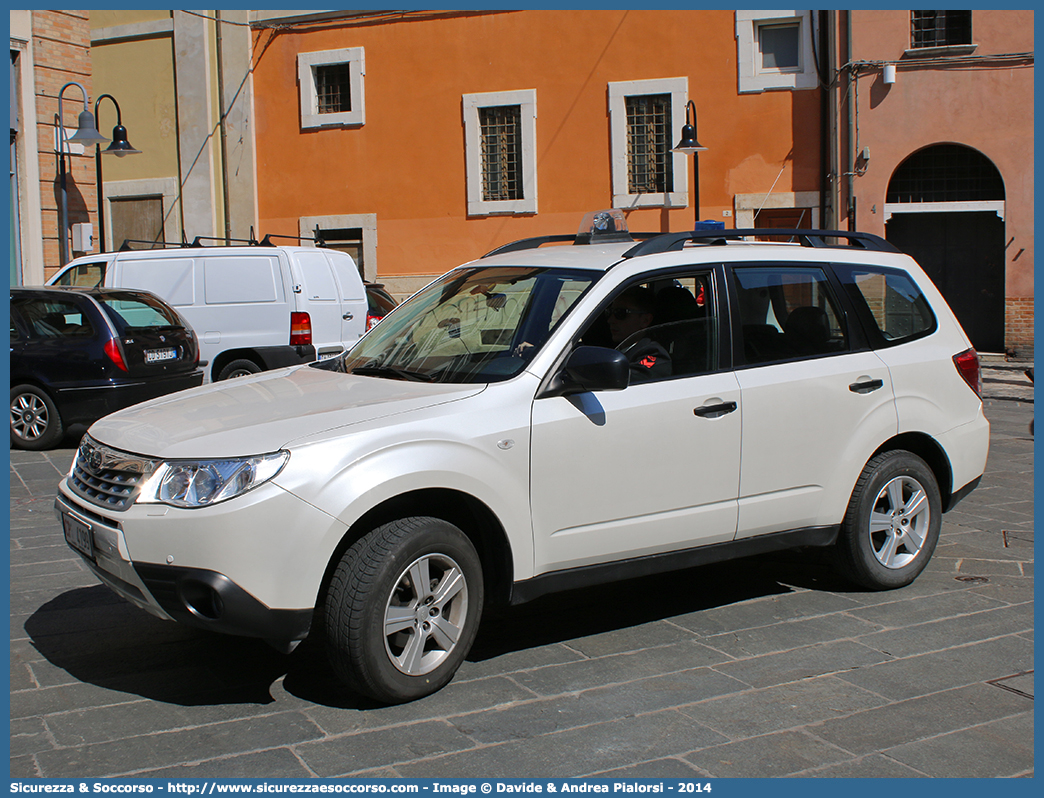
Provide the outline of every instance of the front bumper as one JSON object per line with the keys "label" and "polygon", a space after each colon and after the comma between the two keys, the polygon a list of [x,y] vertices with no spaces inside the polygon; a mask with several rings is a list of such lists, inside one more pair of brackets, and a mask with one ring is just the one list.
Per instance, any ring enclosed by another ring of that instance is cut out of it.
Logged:
{"label": "front bumper", "polygon": [[110,512],[94,506],[70,492],[63,479],[54,506],[59,519],[73,518],[89,542],[78,547],[69,542],[100,581],[130,602],[156,616],[217,632],[261,638],[287,650],[308,634],[319,589],[330,553],[324,553],[327,538],[344,534],[333,519],[271,484],[245,495],[256,501],[232,501],[210,508],[189,511],[153,505],[133,506],[122,512]]}

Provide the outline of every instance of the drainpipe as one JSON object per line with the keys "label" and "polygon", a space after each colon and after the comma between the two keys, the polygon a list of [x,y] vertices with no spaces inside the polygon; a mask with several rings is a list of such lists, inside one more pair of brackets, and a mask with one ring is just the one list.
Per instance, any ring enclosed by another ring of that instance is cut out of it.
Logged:
{"label": "drainpipe", "polygon": [[849,65],[852,63],[853,45],[853,39],[852,10],[845,10],[845,78],[846,102],[847,113],[846,118],[845,166],[844,171],[846,186],[846,209],[848,230],[856,230],[856,214],[854,188],[854,171],[853,152],[854,118],[853,95],[850,90],[852,81],[852,71]]}
{"label": "drainpipe", "polygon": [[835,111],[833,77],[834,13],[820,10],[819,15],[819,73],[822,86],[821,108],[820,197],[820,228],[825,229],[836,229],[834,220],[836,204],[833,195],[833,183],[832,179],[835,147],[834,115]]}
{"label": "drainpipe", "polygon": [[227,144],[225,99],[223,75],[223,51],[221,11],[215,11],[217,71],[219,110],[220,163],[223,198],[223,209],[225,240],[226,245],[231,245],[231,230],[229,188],[227,161]]}

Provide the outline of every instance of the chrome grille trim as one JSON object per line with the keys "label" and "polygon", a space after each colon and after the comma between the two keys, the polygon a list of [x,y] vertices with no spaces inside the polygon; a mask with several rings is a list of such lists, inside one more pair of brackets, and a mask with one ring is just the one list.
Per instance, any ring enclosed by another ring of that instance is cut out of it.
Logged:
{"label": "chrome grille trim", "polygon": [[77,452],[68,484],[73,492],[90,503],[110,510],[123,511],[133,504],[146,477],[153,473],[158,463],[153,460],[107,447],[85,436]]}

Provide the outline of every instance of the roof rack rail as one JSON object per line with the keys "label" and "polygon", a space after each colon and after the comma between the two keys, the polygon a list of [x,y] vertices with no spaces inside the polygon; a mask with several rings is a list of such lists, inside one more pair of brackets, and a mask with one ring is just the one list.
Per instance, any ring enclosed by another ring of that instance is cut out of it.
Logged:
{"label": "roof rack rail", "polygon": [[652,239],[665,234],[659,233],[629,232],[631,233],[592,235],[588,233],[573,235],[568,234],[540,236],[522,239],[500,246],[482,256],[483,259],[496,255],[536,248],[548,243],[571,243],[577,245],[623,243]]}
{"label": "roof rack rail", "polygon": [[172,247],[181,247],[187,245],[183,243],[162,241],[150,240],[145,240],[125,239],[116,251],[122,252],[134,250],[131,244],[144,244],[151,248],[157,248],[157,245],[163,248]]}
{"label": "roof rack rail", "polygon": [[266,246],[271,247],[277,245],[272,242],[272,238],[289,239],[299,241],[313,241],[316,247],[324,248],[328,246],[317,229],[315,235],[311,237],[307,237],[276,234],[266,234],[263,239],[259,242],[259,246]]}
{"label": "roof rack rail", "polygon": [[191,243],[185,246],[196,248],[204,247],[203,241],[214,241],[232,244],[244,244],[250,246],[255,246],[260,243],[252,237],[249,239],[236,239],[220,237],[196,236]]}
{"label": "roof rack rail", "polygon": [[535,248],[539,247],[546,243],[575,242],[576,235],[551,235],[527,238],[514,241],[496,248],[486,253],[482,258],[490,257],[495,255]]}
{"label": "roof rack rail", "polygon": [[795,239],[803,246],[820,248],[833,246],[825,240],[834,238],[847,240],[849,246],[871,251],[896,253],[901,251],[888,241],[874,234],[850,231],[801,229],[756,228],[757,229],[706,230],[666,233],[644,241],[624,253],[625,259],[658,253],[681,250],[687,242],[721,246],[730,240],[756,236],[787,236]]}

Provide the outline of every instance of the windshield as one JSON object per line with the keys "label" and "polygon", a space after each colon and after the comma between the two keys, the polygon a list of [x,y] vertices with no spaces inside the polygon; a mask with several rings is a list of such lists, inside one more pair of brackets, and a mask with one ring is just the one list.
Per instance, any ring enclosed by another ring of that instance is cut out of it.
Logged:
{"label": "windshield", "polygon": [[469,384],[506,380],[520,373],[541,347],[568,310],[602,273],[590,271],[523,267],[471,268],[452,270],[393,311],[358,344],[338,361],[321,366],[353,373],[400,379]]}

